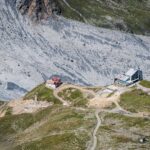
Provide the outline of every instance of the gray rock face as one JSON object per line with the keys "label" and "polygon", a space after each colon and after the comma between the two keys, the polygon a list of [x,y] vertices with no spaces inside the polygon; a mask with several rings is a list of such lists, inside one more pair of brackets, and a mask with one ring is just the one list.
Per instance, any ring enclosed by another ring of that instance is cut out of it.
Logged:
{"label": "gray rock face", "polygon": [[16,90],[17,91],[24,93],[29,92],[23,88],[19,87],[19,86],[12,82],[8,82],[7,85],[7,90],[12,91]]}
{"label": "gray rock face", "polygon": [[102,28],[98,28],[62,18],[50,18],[46,21],[43,21],[37,25],[33,24],[26,16],[22,16],[16,8],[17,4],[15,0],[1,0],[0,3],[0,84],[0,99],[8,99],[17,98],[23,95],[23,93],[17,90],[8,90],[6,86],[8,82],[12,82],[22,88],[28,91],[51,76],[56,75],[62,76],[65,81],[78,84],[91,85],[102,85],[111,84],[116,75],[125,71],[132,67],[136,68],[139,67],[143,70],[145,79],[150,79],[150,37],[125,34],[120,32],[108,30]]}

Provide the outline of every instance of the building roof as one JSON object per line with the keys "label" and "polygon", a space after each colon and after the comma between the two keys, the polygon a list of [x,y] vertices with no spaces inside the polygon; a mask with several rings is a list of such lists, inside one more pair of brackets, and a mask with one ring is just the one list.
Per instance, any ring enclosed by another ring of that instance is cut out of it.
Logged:
{"label": "building roof", "polygon": [[61,79],[58,77],[53,77],[49,80],[47,80],[47,82],[48,84],[57,85],[62,83]]}
{"label": "building roof", "polygon": [[125,75],[130,76],[134,75],[137,71],[138,70],[136,70],[132,68],[128,70],[128,73],[127,71]]}
{"label": "building roof", "polygon": [[62,80],[58,77],[53,77],[52,80],[54,83],[60,83],[61,81]]}
{"label": "building roof", "polygon": [[52,80],[55,81],[59,81],[62,80],[58,77],[52,77]]}
{"label": "building roof", "polygon": [[127,81],[131,76],[135,74],[137,70],[136,70],[132,68],[130,68],[126,73],[118,76],[117,78],[122,81]]}
{"label": "building roof", "polygon": [[129,79],[129,76],[123,75],[122,74],[119,78],[119,80],[126,81]]}

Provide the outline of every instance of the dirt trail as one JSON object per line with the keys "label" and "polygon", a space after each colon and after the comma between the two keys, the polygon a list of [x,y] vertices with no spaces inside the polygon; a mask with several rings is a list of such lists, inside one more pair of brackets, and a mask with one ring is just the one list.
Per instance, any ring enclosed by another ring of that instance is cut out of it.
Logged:
{"label": "dirt trail", "polygon": [[59,100],[61,101],[59,102],[62,102],[64,106],[70,106],[70,103],[62,98],[62,97],[59,96],[59,92],[63,91],[59,88],[58,87],[55,91],[54,89],[53,95],[54,93],[54,97],[55,97]]}
{"label": "dirt trail", "polygon": [[139,84],[135,84],[137,85],[137,89],[140,89],[145,92],[149,95],[150,95],[150,88],[147,88],[143,86],[138,83]]}
{"label": "dirt trail", "polygon": [[[89,89],[86,89],[86,87],[84,87],[76,85],[66,84],[64,84],[55,90],[54,91],[54,96],[60,100],[63,104],[64,105],[70,106],[70,103],[62,98],[60,97],[59,97],[58,93],[63,91],[64,90],[68,88],[74,88],[80,90],[82,92],[87,92],[92,95],[93,95],[94,98],[90,99],[89,106],[90,107],[96,106],[95,107],[96,109],[100,109],[106,111],[104,112],[117,113],[130,117],[144,117],[143,114],[144,113],[132,113],[122,108],[119,103],[120,99],[120,95],[123,93],[131,90],[130,88],[122,87],[118,87],[114,86],[112,87],[112,85],[101,90],[100,94]],[[103,92],[111,87],[112,88],[118,88],[117,89],[110,97],[109,94],[111,93]],[[112,105],[113,102],[116,106],[114,109],[110,110],[104,109],[107,107],[111,105]]]}
{"label": "dirt trail", "polygon": [[128,90],[127,88],[123,87],[119,87],[112,85],[107,87],[106,87],[97,93],[96,93],[94,98],[92,99],[90,99],[89,103],[89,107],[102,108],[106,108],[111,106],[113,102],[115,104],[116,104],[117,107],[120,108],[118,104],[118,103],[120,100],[120,95]]}
{"label": "dirt trail", "polygon": [[70,106],[71,103],[59,96],[59,93],[66,89],[70,88],[74,88],[79,90],[84,93],[88,93],[94,97],[90,99],[89,102],[88,106],[90,107],[101,108],[105,108],[112,105],[112,103],[115,103],[119,110],[120,108],[120,107],[118,103],[117,102],[119,101],[120,97],[120,95],[124,92],[128,90],[126,88],[120,89],[118,88],[120,87],[116,87],[119,89],[117,90],[110,96],[107,96],[111,93],[104,91],[109,89],[105,88],[107,89],[102,89],[100,93],[99,92],[95,92],[91,89],[86,89],[88,88],[77,85],[68,84],[64,84],[62,85],[56,89],[54,91],[54,96],[58,99],[64,104],[62,105],[69,106]]}
{"label": "dirt trail", "polygon": [[7,109],[7,104],[9,103],[4,103],[4,104],[0,106],[0,118],[5,116],[5,113]]}
{"label": "dirt trail", "polygon": [[91,148],[89,149],[91,150],[95,150],[97,145],[97,136],[96,135],[98,130],[101,125],[101,120],[99,116],[100,110],[96,110],[95,112],[96,120],[97,118],[97,123],[95,128],[93,132],[93,144]]}
{"label": "dirt trail", "polygon": [[65,100],[61,97],[60,98],[59,93],[66,89],[70,88],[74,88],[79,90],[84,93],[85,92],[86,92],[94,96],[95,96],[96,93],[94,91],[86,89],[80,86],[68,84],[63,84],[63,85],[54,90],[54,92],[53,93],[56,98],[60,100],[63,104],[63,105],[68,106],[70,106],[70,102],[69,102]]}
{"label": "dirt trail", "polygon": [[66,89],[70,88],[74,88],[80,90],[82,92],[87,92],[91,94],[91,95],[95,95],[96,93],[94,91],[87,89],[85,88],[87,87],[83,87],[78,85],[67,84],[63,84],[63,85],[56,89],[55,91],[59,91],[60,92]]}
{"label": "dirt trail", "polygon": [[29,113],[33,113],[41,109],[48,108],[46,107],[52,106],[52,103],[44,101],[40,101],[32,100],[33,99],[29,100],[25,100],[19,99],[21,100],[13,100],[8,103],[7,106],[12,108],[12,114],[17,115],[15,114]]}

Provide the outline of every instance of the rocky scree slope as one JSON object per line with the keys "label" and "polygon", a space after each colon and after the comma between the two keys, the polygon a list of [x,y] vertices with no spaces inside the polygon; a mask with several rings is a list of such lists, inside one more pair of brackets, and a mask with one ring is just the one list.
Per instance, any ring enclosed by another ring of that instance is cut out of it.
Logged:
{"label": "rocky scree slope", "polygon": [[55,18],[51,17],[46,21],[42,20],[41,23],[35,25],[29,18],[27,15],[22,15],[18,9],[19,1],[13,0],[1,0],[0,3],[0,99],[8,99],[17,98],[23,95],[37,85],[47,79],[52,75],[60,75],[64,81],[80,84],[89,85],[104,85],[112,83],[114,76],[127,70],[131,67],[139,67],[143,70],[145,79],[150,79],[150,37],[133,35],[134,34],[126,34],[116,31],[107,30],[102,28],[98,28],[60,17]]}

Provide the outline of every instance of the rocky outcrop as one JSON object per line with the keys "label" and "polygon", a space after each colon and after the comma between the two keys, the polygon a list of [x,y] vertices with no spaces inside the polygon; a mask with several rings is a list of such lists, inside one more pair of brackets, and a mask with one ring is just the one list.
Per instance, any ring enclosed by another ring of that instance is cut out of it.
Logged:
{"label": "rocky outcrop", "polygon": [[17,7],[20,12],[24,15],[24,14],[28,14],[33,20],[38,20],[45,19],[54,14],[59,14],[61,13],[61,9],[58,6],[58,4],[56,0],[19,0],[17,3]]}

